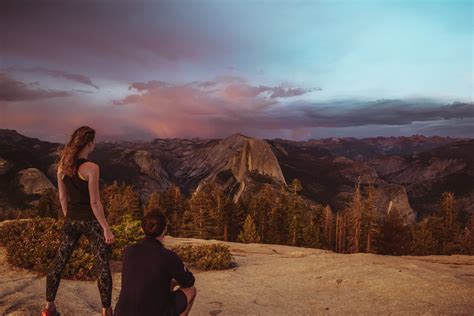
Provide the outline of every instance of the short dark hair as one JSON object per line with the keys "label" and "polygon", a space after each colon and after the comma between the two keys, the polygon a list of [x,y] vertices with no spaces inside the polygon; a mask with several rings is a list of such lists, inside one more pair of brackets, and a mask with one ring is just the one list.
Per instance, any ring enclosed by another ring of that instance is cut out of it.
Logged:
{"label": "short dark hair", "polygon": [[157,208],[153,208],[147,212],[147,214],[143,217],[141,226],[144,232],[147,237],[155,238],[161,235],[165,229],[167,225],[166,217],[161,209]]}

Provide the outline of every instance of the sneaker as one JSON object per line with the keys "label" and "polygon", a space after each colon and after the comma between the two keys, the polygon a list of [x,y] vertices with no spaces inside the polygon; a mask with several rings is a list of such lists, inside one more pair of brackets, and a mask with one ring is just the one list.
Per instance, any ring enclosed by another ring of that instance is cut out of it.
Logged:
{"label": "sneaker", "polygon": [[52,311],[50,309],[46,308],[45,307],[42,311],[40,316],[60,316],[60,314],[56,309]]}

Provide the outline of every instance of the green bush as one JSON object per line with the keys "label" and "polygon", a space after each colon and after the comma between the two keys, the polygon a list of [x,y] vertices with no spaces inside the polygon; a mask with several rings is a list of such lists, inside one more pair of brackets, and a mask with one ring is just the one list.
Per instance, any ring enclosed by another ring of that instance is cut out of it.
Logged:
{"label": "green bush", "polygon": [[117,260],[122,260],[122,252],[125,246],[139,241],[144,238],[144,234],[141,228],[141,221],[136,219],[132,215],[128,214],[122,217],[121,223],[118,224],[111,227],[113,233],[115,238],[112,255],[112,259]]}
{"label": "green bush", "polygon": [[2,222],[1,221],[0,232],[0,245],[5,247],[8,243],[10,241],[16,237],[21,235],[25,230],[26,225],[29,221],[19,220],[10,220]]}
{"label": "green bush", "polygon": [[[35,218],[35,219],[5,222],[0,225],[0,245],[5,246],[7,250],[7,260],[11,265],[35,271],[42,276],[46,274],[55,256],[60,242],[64,220],[57,220],[50,218]],[[180,246],[173,248],[189,265],[203,270],[228,268],[232,266],[232,257],[227,245],[220,244],[189,246]],[[97,276],[95,265],[96,261],[89,242],[86,237],[82,235],[63,273],[62,278],[77,280],[94,280]],[[120,260],[125,246],[141,240],[144,236],[141,227],[141,222],[126,214],[120,224],[111,227],[116,238],[112,250],[112,259]]]}
{"label": "green bush", "polygon": [[185,262],[191,267],[193,267],[204,270],[219,269],[225,269],[233,267],[232,257],[228,246],[223,244],[211,244],[209,245],[179,245],[172,248],[181,258]]}
{"label": "green bush", "polygon": [[[42,275],[46,274],[56,254],[60,241],[63,221],[59,221],[49,218],[39,218],[26,221],[16,221],[3,224],[0,228],[0,236],[2,243],[7,249],[7,260],[11,265],[32,270],[37,272]],[[63,277],[67,279],[74,279],[91,280],[96,278],[94,266],[94,257],[91,251],[89,241],[82,236],[63,273]]]}
{"label": "green bush", "polygon": [[[0,227],[0,244],[7,247],[7,260],[11,265],[35,271],[42,275],[47,273],[50,265],[56,254],[59,245],[62,232],[63,220],[58,221],[51,218],[38,218],[25,221],[14,221],[3,223]],[[82,236],[70,259],[63,272],[63,278],[68,279],[95,280],[97,275],[95,268],[95,257],[90,244],[86,237]],[[125,246],[135,242],[143,238],[143,234],[140,227],[140,222],[127,215],[120,224],[111,227],[115,237],[115,242],[112,248],[112,259],[117,260],[121,259],[122,251]]]}

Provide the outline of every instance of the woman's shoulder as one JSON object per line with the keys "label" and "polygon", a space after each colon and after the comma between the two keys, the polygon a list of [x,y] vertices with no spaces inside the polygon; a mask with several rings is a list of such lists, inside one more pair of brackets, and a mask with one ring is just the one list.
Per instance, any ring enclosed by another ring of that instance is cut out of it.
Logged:
{"label": "woman's shoulder", "polygon": [[99,168],[98,164],[90,160],[86,160],[82,165],[92,168]]}
{"label": "woman's shoulder", "polygon": [[88,160],[83,163],[82,163],[80,167],[81,173],[87,176],[87,177],[91,175],[98,174],[99,174],[99,165],[94,162]]}
{"label": "woman's shoulder", "polygon": [[87,166],[94,166],[98,168],[99,168],[99,165],[96,163],[90,160],[86,160],[83,164]]}

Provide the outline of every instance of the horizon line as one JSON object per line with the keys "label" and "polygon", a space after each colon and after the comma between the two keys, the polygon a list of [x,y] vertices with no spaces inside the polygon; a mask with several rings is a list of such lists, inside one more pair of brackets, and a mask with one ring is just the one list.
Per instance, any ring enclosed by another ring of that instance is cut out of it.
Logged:
{"label": "horizon line", "polygon": [[[127,142],[131,143],[135,142],[148,143],[157,140],[199,140],[203,141],[220,140],[226,139],[236,135],[240,135],[244,137],[265,140],[281,140],[293,142],[304,142],[328,140],[362,140],[382,138],[382,139],[391,138],[407,138],[422,137],[428,139],[441,138],[455,140],[472,140],[474,137],[459,137],[436,135],[427,136],[419,133],[408,135],[400,135],[382,136],[380,135],[368,137],[362,137],[362,138],[350,136],[336,136],[320,138],[310,138],[303,140],[295,140],[278,137],[272,138],[263,138],[246,135],[241,132],[235,132],[228,136],[219,138],[217,137],[213,138],[211,137],[205,138],[197,136],[195,137],[155,137],[147,139],[143,138],[132,139],[120,138],[120,136],[106,136],[111,139],[98,140],[97,143],[112,143]],[[61,143],[59,142],[41,139],[37,137],[30,136],[15,129],[0,128],[0,132],[13,132],[25,137],[51,143]]]}

